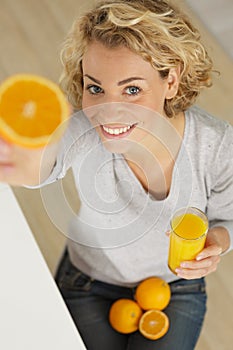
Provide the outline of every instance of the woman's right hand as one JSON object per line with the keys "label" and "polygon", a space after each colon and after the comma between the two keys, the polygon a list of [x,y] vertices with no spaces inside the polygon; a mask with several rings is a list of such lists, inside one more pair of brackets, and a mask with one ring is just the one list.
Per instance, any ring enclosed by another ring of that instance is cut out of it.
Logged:
{"label": "woman's right hand", "polygon": [[37,185],[45,180],[49,175],[55,163],[57,153],[58,145],[54,143],[42,148],[32,149],[24,148],[11,143],[9,143],[0,137],[0,182],[4,182],[14,186],[19,186],[26,185],[30,186]]}

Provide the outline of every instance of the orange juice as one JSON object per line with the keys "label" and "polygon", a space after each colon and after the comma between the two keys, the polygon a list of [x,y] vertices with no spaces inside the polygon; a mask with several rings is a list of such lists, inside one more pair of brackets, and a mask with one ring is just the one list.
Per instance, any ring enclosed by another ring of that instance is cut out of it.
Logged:
{"label": "orange juice", "polygon": [[208,221],[204,213],[199,210],[200,209],[190,207],[188,208],[180,209],[173,217],[171,221],[171,227],[172,229],[170,237],[170,243],[168,263],[169,268],[175,273],[175,269],[180,266],[181,261],[193,260],[202,249],[204,248],[207,230],[208,230]]}

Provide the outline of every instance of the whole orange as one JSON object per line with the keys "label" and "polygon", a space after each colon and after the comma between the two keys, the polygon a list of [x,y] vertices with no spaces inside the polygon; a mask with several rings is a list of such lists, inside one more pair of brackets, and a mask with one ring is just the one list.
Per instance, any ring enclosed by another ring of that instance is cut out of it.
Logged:
{"label": "whole orange", "polygon": [[109,321],[112,327],[118,332],[126,334],[131,333],[137,330],[139,325],[139,321],[143,313],[139,305],[134,301],[130,299],[119,299],[113,303],[110,309],[109,316]]}
{"label": "whole orange", "polygon": [[151,277],[146,279],[139,284],[136,289],[135,298],[140,307],[144,310],[148,310],[153,309],[162,310],[167,306],[169,302],[171,297],[171,293],[169,284],[165,281],[162,279],[158,277]]}

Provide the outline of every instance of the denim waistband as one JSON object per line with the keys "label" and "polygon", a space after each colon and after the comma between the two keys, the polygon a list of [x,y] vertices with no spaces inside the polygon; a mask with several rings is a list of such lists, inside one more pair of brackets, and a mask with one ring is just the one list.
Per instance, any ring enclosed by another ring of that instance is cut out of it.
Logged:
{"label": "denim waistband", "polygon": [[[104,288],[126,291],[131,291],[131,294],[137,287],[137,285],[133,287],[129,287],[107,283],[92,278],[75,267],[71,262],[68,255],[67,250],[64,255],[59,268],[57,272],[56,280],[60,287],[67,285],[74,286],[78,287],[78,285],[82,284],[82,290],[89,290],[94,283]],[[172,293],[188,293],[205,292],[205,281],[203,277],[199,279],[195,279],[191,280],[180,279],[169,283]]]}

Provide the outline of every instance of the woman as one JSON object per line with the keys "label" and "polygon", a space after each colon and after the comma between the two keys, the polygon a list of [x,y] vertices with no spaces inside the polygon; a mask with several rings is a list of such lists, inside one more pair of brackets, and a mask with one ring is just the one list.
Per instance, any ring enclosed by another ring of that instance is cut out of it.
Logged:
{"label": "woman", "polygon": [[[61,83],[74,108],[84,110],[75,114],[63,139],[58,152],[46,158],[41,169],[42,186],[63,177],[68,168],[72,167],[81,202],[80,211],[69,226],[67,248],[58,270],[56,280],[74,320],[88,350],[97,349],[160,349],[194,349],[203,323],[206,307],[205,283],[203,277],[215,270],[220,260],[220,254],[230,249],[233,232],[232,127],[195,107],[191,107],[202,88],[211,86],[212,63],[199,38],[199,33],[179,10],[166,1],[138,0],[106,0],[95,5],[93,9],[75,23],[65,42],[62,54],[64,69]],[[165,311],[170,320],[170,329],[164,337],[156,341],[150,341],[137,332],[127,335],[118,333],[112,329],[108,321],[108,314],[112,303],[119,298],[134,298],[135,286],[149,276],[158,276],[170,283],[172,294],[171,301]],[[204,250],[193,261],[183,262],[174,275],[167,267],[168,239],[165,232],[169,230],[169,222],[175,210],[187,206],[197,207],[207,214],[210,226]],[[37,181],[31,176],[26,183],[32,184]],[[10,145],[5,147],[10,154]]]}

